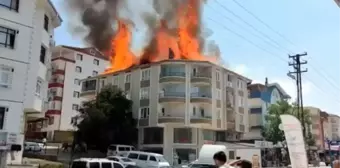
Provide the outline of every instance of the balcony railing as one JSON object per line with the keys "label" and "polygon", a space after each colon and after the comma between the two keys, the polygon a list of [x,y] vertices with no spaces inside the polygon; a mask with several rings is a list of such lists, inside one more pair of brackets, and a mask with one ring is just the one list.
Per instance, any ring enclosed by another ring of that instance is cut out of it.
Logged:
{"label": "balcony railing", "polygon": [[191,93],[191,97],[194,98],[211,98],[211,93],[207,93],[197,92],[195,93]]}
{"label": "balcony railing", "polygon": [[212,119],[212,117],[210,116],[192,116],[189,118],[194,119]]}
{"label": "balcony railing", "polygon": [[169,97],[185,97],[185,92],[163,92],[165,93],[160,93],[160,98]]}
{"label": "balcony railing", "polygon": [[160,75],[160,77],[185,77],[185,72],[161,72]]}
{"label": "balcony railing", "polygon": [[193,73],[192,76],[192,78],[211,78],[211,74],[209,73]]}

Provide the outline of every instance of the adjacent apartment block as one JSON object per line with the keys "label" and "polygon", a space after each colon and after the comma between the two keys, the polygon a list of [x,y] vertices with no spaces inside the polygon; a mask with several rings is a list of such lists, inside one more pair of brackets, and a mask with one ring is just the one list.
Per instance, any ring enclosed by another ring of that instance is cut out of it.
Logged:
{"label": "adjacent apartment block", "polygon": [[312,123],[311,124],[310,129],[309,129],[312,134],[312,135],[315,140],[315,146],[316,146],[318,150],[324,150],[324,140],[325,136],[324,133],[323,116],[322,112],[319,108],[313,107],[305,107],[305,109],[309,110],[309,114],[311,118]]}
{"label": "adjacent apartment block", "polygon": [[250,80],[240,75],[216,65],[208,62],[181,60],[167,60],[160,62],[136,66],[126,70],[86,79],[82,84],[82,88],[81,97],[93,98],[103,86],[110,84],[116,86],[126,92],[128,97],[133,101],[133,113],[138,122],[139,133],[138,138],[138,148],[141,150],[163,153],[168,161],[175,162],[174,157],[181,157],[182,161],[189,161],[197,156],[200,148],[204,143],[210,143],[216,141],[235,140],[239,140],[244,132],[248,132],[248,117],[247,84]]}
{"label": "adjacent apartment block", "polygon": [[331,139],[334,140],[340,140],[340,117],[336,115],[332,114],[329,114],[328,119],[330,128],[329,128],[331,135]]}
{"label": "adjacent apartment block", "polygon": [[44,117],[28,123],[31,132],[35,137],[43,136],[52,141],[66,141],[72,139],[72,133],[75,129],[72,120],[77,114],[78,110],[85,98],[79,97],[81,89],[81,80],[89,77],[96,76],[105,71],[109,64],[108,57],[105,56],[95,48],[81,48],[66,46],[56,46],[52,52],[52,61],[51,65],[52,69],[52,75],[48,87],[48,108]]}
{"label": "adjacent apartment block", "polygon": [[250,132],[245,135],[244,136],[244,140],[262,140],[263,138],[261,132],[262,127],[265,125],[265,116],[270,105],[275,103],[281,100],[285,100],[290,99],[290,97],[283,89],[278,83],[273,83],[269,84],[267,78],[266,78],[264,86],[263,84],[252,84],[248,85],[248,90],[249,94],[248,97],[249,119],[249,127],[250,125],[249,131]]}
{"label": "adjacent apartment block", "polygon": [[[1,0],[0,3],[0,90],[0,130],[5,131],[24,134],[25,114],[28,120],[32,117],[36,117],[43,114],[47,100],[47,92],[49,76],[49,68],[51,53],[51,49],[54,44],[54,29],[60,25],[62,21],[50,0]],[[16,156],[12,163],[21,162],[21,152],[15,154]]]}

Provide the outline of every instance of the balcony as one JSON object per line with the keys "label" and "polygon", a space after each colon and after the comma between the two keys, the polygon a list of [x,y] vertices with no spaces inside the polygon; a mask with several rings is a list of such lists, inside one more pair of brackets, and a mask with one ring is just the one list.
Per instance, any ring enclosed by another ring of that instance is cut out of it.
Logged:
{"label": "balcony", "polygon": [[236,126],[235,128],[235,121],[231,120],[227,121],[227,130],[235,130]]}
{"label": "balcony", "polygon": [[97,80],[95,79],[91,79],[93,80],[89,80],[82,82],[82,89],[80,95],[81,96],[83,97],[88,96],[94,96],[96,93],[97,84]]}
{"label": "balcony", "polygon": [[185,80],[185,72],[161,72],[159,81],[160,83],[175,82],[181,83],[183,82],[184,84]]}
{"label": "balcony", "polygon": [[212,102],[212,98],[210,93],[196,92],[198,93],[191,93],[191,103],[210,103]]}
{"label": "balcony", "polygon": [[204,72],[200,73],[193,73],[191,77],[191,83],[200,84],[211,84],[211,73],[205,72],[207,73],[203,73]]}
{"label": "balcony", "polygon": [[159,103],[171,102],[174,103],[185,103],[185,92],[163,92],[165,93],[160,93],[159,96]]}
{"label": "balcony", "polygon": [[200,117],[195,116],[191,116],[190,121],[191,124],[212,124],[212,120],[211,116],[198,116]]}
{"label": "balcony", "polygon": [[185,117],[184,115],[185,113],[184,110],[182,115],[178,114],[177,115],[175,114],[159,114],[158,119],[158,123],[161,124],[171,123],[180,124],[178,123],[184,124],[185,122]]}

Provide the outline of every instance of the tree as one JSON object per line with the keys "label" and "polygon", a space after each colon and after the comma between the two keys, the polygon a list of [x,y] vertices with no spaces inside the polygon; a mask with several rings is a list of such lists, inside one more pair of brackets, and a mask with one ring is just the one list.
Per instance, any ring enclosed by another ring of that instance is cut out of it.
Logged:
{"label": "tree", "polygon": [[[265,118],[266,123],[265,126],[262,131],[263,131],[263,135],[266,140],[269,141],[273,142],[275,145],[277,142],[281,142],[285,140],[284,132],[278,128],[281,123],[280,115],[287,114],[293,115],[294,116],[301,121],[301,120],[297,113],[297,109],[296,105],[288,103],[287,101],[280,101],[275,104],[273,104],[268,108],[268,112]],[[307,144],[311,146],[315,145],[315,141],[309,129],[311,124],[311,117],[309,111],[306,109],[304,109],[304,124],[306,128],[307,134],[305,141],[306,143]]]}
{"label": "tree", "polygon": [[136,122],[132,115],[132,101],[126,98],[126,95],[122,91],[111,85],[110,85],[103,88],[97,96],[95,100],[91,100],[84,103],[80,111],[82,120],[77,125],[78,129],[76,139],[77,143],[86,142],[89,147],[94,146],[101,150],[105,150],[109,144],[124,144],[131,145],[135,144],[137,139],[137,135]]}

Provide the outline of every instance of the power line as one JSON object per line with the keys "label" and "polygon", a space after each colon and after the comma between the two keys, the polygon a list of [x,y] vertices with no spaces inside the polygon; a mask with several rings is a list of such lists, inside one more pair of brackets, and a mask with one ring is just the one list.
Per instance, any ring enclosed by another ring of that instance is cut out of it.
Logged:
{"label": "power line", "polygon": [[258,21],[268,28],[269,29],[275,33],[283,39],[292,45],[296,46],[297,47],[299,46],[297,45],[293,42],[287,38],[279,32],[274,29],[269,25],[263,21],[253,13],[249,10],[246,8],[241,4],[235,0],[232,0],[233,2],[245,11],[252,16]]}
{"label": "power line", "polygon": [[247,25],[260,34],[265,37],[269,40],[274,43],[279,47],[283,48],[285,50],[290,53],[295,53],[285,47],[282,46],[277,42],[266,34],[261,31],[251,24],[246,21],[241,17],[228,8],[227,7],[216,0],[214,0],[216,3],[224,9],[235,17],[237,18],[245,24]]}

